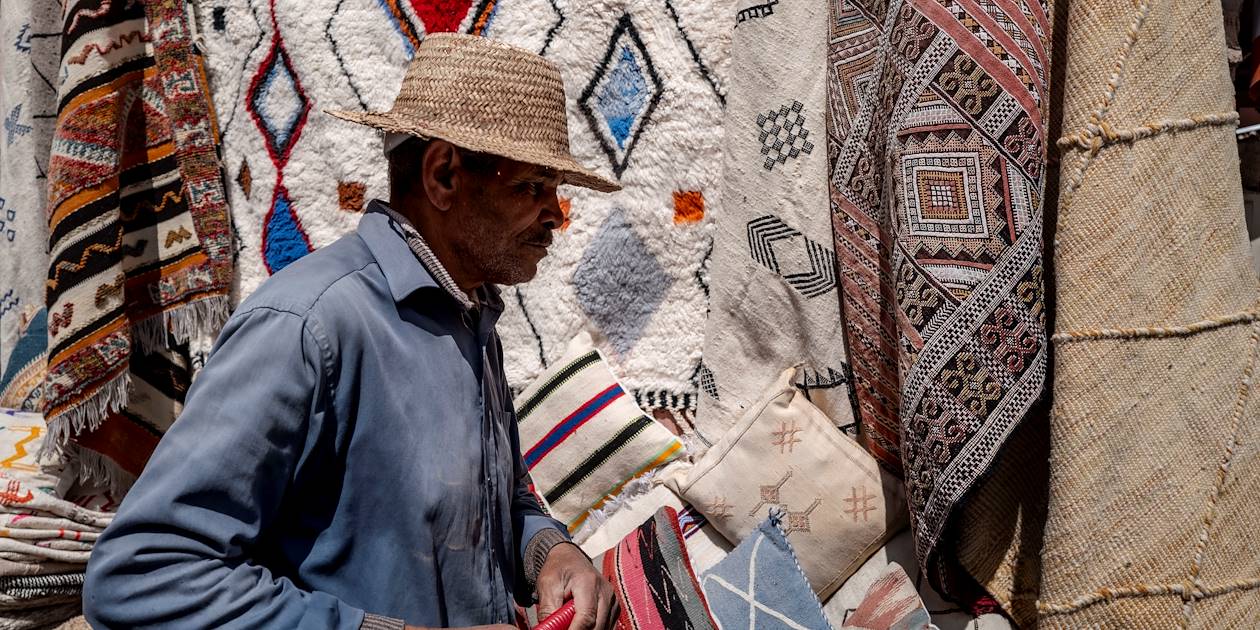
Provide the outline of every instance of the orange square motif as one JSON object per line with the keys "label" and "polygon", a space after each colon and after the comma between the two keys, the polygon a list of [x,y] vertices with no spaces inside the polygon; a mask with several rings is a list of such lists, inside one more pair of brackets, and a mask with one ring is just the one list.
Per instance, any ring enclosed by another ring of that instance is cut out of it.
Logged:
{"label": "orange square motif", "polygon": [[675,191],[673,195],[675,212],[674,219],[674,224],[689,224],[701,221],[704,216],[704,199],[701,191]]}

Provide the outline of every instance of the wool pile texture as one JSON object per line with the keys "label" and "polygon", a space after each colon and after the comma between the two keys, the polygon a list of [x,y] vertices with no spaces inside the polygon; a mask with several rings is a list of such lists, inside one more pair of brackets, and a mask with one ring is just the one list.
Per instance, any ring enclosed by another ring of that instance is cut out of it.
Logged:
{"label": "wool pile texture", "polygon": [[832,3],[827,150],[832,157],[831,199],[848,348],[863,444],[888,467],[904,474],[920,567],[953,598],[970,598],[951,582],[956,565],[940,547],[951,516],[990,467],[1007,438],[1041,394],[1046,368],[1045,310],[1043,298],[1041,213],[1046,161],[1045,122],[1048,110],[1049,22],[1046,3],[1035,0],[937,0],[917,2],[858,0]]}
{"label": "wool pile texture", "polygon": [[565,187],[559,193],[569,218],[534,281],[505,291],[509,309],[499,324],[510,385],[519,392],[563,353],[566,345],[581,329],[591,331],[631,394],[647,409],[694,410],[707,299],[711,214],[720,205],[721,121],[730,29],[729,0],[639,2],[630,0],[563,2],[556,0],[226,0],[193,2],[205,41],[215,102],[221,115],[229,198],[239,239],[237,300],[244,298],[270,274],[353,229],[367,200],[387,197],[387,174],[378,133],[322,114],[323,109],[388,111],[416,46],[426,33],[458,31],[497,38],[544,55],[560,67],[565,82],[571,150],[578,160],[621,182],[623,191],[609,195]]}
{"label": "wool pile texture", "polygon": [[46,205],[46,177],[56,114],[58,68],[60,56],[60,15],[58,3],[16,0],[0,5],[0,86],[0,116],[4,123],[0,135],[0,403],[2,407],[39,410],[46,360],[47,330],[44,300],[44,280],[48,270]]}
{"label": "wool pile texture", "polygon": [[64,8],[56,126],[48,172],[49,264],[47,283],[49,350],[44,409],[51,432],[50,449],[56,451],[73,438],[83,449],[84,474],[108,476],[119,484],[140,471],[162,431],[175,419],[191,376],[186,355],[190,339],[215,334],[228,314],[232,269],[227,210],[216,146],[217,136],[200,55],[194,51],[184,2],[170,0],[123,3],[69,2]]}
{"label": "wool pile texture", "polygon": [[672,507],[663,507],[605,554],[603,560],[603,574],[613,586],[621,610],[617,622],[617,630],[668,630],[686,628],[697,630],[712,630],[716,628],[690,563],[683,533],[679,526],[677,513]]}
{"label": "wool pile texture", "polygon": [[1220,2],[1072,2],[1067,9],[1060,199],[1055,244],[1056,288],[1054,401],[1050,416],[1049,505],[1041,563],[1042,582],[1036,610],[1044,627],[1121,627],[1240,628],[1260,625],[1260,541],[1255,524],[1260,517],[1255,491],[1260,485],[1260,316],[1256,278],[1249,264],[1234,130],[1238,123],[1225,59]]}
{"label": "wool pile texture", "polygon": [[700,381],[703,393],[696,421],[698,433],[709,443],[720,438],[786,369],[800,364],[796,385],[837,425],[854,428],[838,290],[827,183],[826,122],[828,4],[823,0],[784,3],[738,2],[734,27],[731,80],[725,122],[725,150],[722,213],[714,219],[713,273],[711,311],[706,330]]}

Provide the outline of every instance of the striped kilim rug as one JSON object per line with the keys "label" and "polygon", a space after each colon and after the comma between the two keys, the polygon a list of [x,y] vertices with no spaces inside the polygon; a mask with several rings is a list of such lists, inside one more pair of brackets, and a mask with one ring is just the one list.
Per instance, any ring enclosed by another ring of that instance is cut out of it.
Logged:
{"label": "striped kilim rug", "polygon": [[467,31],[501,39],[540,52],[560,66],[566,83],[571,146],[578,159],[621,181],[624,190],[611,196],[562,188],[561,198],[570,218],[534,282],[506,291],[509,311],[500,322],[510,383],[519,392],[562,354],[568,341],[582,329],[589,329],[633,396],[646,408],[693,409],[707,300],[710,214],[718,206],[723,83],[730,29],[730,0],[593,1],[509,0],[227,0],[194,3],[207,51],[229,178],[228,193],[239,238],[239,301],[271,273],[353,229],[368,199],[386,196],[386,171],[377,134],[324,116],[324,108],[388,110],[415,46],[427,32]]}
{"label": "striped kilim rug", "polygon": [[101,3],[84,0],[65,4],[57,123],[48,171],[48,202],[50,261],[47,284],[49,358],[44,407],[55,449],[72,437],[91,448],[77,460],[88,464],[87,472],[100,474],[110,468],[137,475],[160,434],[176,416],[190,377],[182,345],[192,338],[215,333],[227,315],[232,268],[227,214],[216,150],[216,132],[200,57],[193,50],[185,2],[174,0]]}

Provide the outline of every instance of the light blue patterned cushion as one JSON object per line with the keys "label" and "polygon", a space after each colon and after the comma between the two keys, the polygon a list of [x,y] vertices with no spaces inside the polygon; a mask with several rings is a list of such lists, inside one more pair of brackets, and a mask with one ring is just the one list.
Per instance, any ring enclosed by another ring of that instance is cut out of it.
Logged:
{"label": "light blue patterned cushion", "polygon": [[776,518],[773,514],[723,560],[702,576],[701,583],[704,594],[710,605],[712,615],[721,630],[832,630],[823,613],[819,602],[797,562],[793,551]]}

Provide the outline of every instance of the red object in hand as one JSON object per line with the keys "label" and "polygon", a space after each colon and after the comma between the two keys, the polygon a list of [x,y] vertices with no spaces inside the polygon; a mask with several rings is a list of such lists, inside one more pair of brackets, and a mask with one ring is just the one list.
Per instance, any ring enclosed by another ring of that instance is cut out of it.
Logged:
{"label": "red object in hand", "polygon": [[568,630],[575,617],[575,609],[573,600],[569,600],[560,608],[539,623],[533,630]]}

